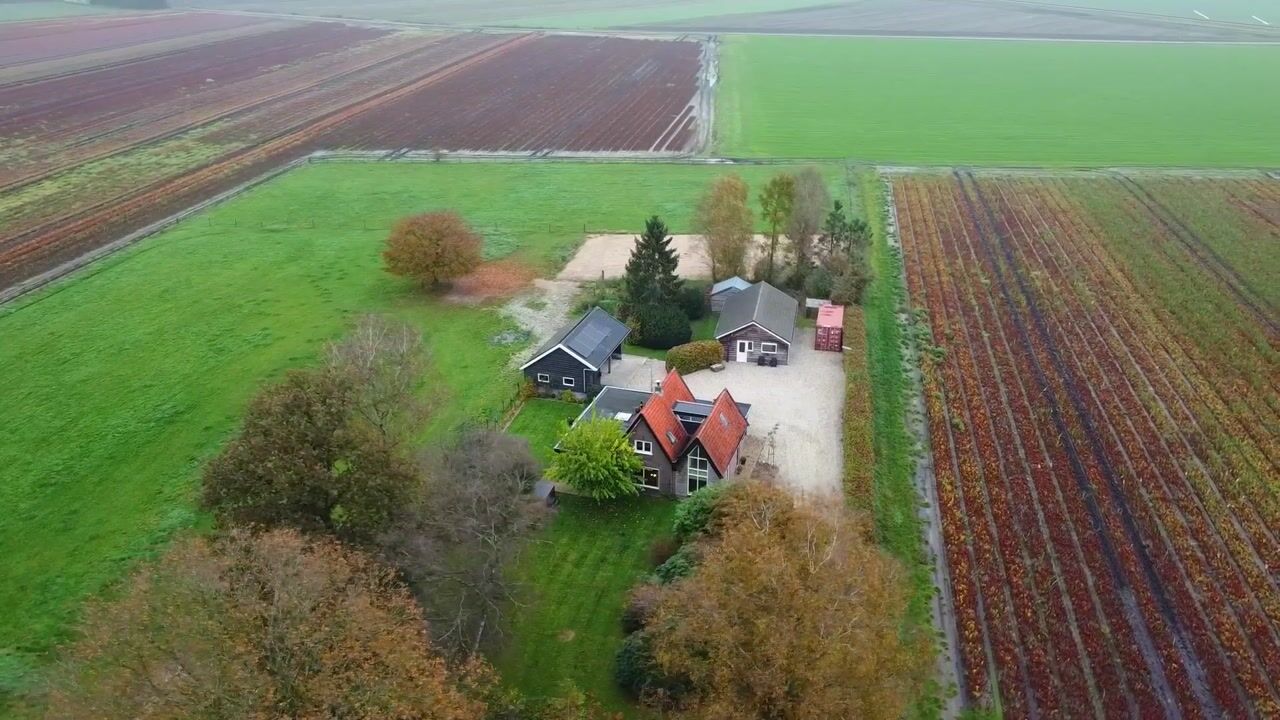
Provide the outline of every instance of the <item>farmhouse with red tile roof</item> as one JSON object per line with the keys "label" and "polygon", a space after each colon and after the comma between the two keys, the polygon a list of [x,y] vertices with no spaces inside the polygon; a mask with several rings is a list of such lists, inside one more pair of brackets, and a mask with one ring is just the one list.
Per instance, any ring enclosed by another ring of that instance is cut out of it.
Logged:
{"label": "farmhouse with red tile roof", "polygon": [[606,386],[579,418],[592,416],[611,417],[623,424],[632,442],[633,449],[644,461],[645,469],[636,482],[646,492],[681,496],[733,477],[738,471],[741,447],[747,435],[749,405],[737,403],[726,389],[713,401],[696,399],[678,372],[672,370],[662,382],[660,388],[653,393]]}

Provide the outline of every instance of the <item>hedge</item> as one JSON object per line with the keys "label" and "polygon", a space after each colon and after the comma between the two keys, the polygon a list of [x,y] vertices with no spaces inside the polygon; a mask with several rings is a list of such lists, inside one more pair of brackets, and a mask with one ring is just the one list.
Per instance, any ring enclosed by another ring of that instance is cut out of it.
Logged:
{"label": "hedge", "polygon": [[706,369],[715,364],[724,362],[724,349],[721,343],[715,340],[705,340],[687,343],[673,348],[668,351],[666,361],[667,370],[675,369],[683,375]]}

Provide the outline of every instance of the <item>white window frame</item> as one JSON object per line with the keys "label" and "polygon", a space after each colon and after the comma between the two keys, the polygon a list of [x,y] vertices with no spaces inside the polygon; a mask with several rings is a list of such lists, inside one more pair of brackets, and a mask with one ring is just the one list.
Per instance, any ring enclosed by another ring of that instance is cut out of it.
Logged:
{"label": "white window frame", "polygon": [[[638,481],[635,483],[642,488],[652,490],[660,490],[661,476],[659,471],[655,468],[650,468],[646,466],[641,470]],[[650,478],[652,474],[652,484],[650,485],[646,483]]]}
{"label": "white window frame", "polygon": [[779,347],[777,343],[771,342],[761,342],[760,351],[762,354],[775,355],[778,353]]}
{"label": "white window frame", "polygon": [[633,449],[638,454],[651,456],[653,453],[653,444],[651,441],[641,440],[633,440]]}
{"label": "white window frame", "polygon": [[551,384],[551,376],[547,373],[537,373],[536,378],[536,382],[543,384]]}
{"label": "white window frame", "polygon": [[703,453],[701,446],[695,446],[687,458],[686,479],[687,484],[686,489],[690,495],[710,484],[710,463]]}
{"label": "white window frame", "polygon": [[563,376],[562,379],[562,385],[568,388],[572,388],[576,387],[576,381],[574,377]]}

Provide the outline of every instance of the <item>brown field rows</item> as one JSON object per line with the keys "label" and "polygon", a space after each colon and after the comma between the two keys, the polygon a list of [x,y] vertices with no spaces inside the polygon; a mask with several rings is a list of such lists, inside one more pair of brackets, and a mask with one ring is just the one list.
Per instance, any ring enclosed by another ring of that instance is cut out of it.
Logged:
{"label": "brown field rows", "polygon": [[936,351],[925,355],[925,384],[941,512],[958,613],[967,696],[981,700],[998,694],[1007,717],[1275,717],[1280,711],[1280,344],[1276,287],[1280,232],[1280,183],[1264,179],[1020,178],[958,174],[897,176],[892,183],[912,300],[927,311]]}
{"label": "brown field rows", "polygon": [[[675,151],[692,149],[701,120],[695,111],[703,51],[699,43],[530,35],[393,33],[332,23],[274,23],[206,13],[175,13],[101,21],[20,23],[0,35],[0,56],[28,59],[0,74],[0,273],[1,290],[314,151],[323,149],[543,151]],[[42,49],[66,39],[88,38],[88,56],[110,46],[123,57],[86,68],[83,54],[51,60]],[[156,28],[175,35],[185,26],[188,47],[166,46],[152,55],[126,53]],[[231,34],[207,35],[216,26]]]}

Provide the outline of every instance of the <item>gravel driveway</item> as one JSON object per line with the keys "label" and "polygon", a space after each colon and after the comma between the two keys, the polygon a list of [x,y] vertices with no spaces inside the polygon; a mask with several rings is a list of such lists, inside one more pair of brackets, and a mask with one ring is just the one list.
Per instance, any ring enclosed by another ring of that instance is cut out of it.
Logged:
{"label": "gravel driveway", "polygon": [[[797,332],[791,352],[789,365],[775,368],[759,367],[753,364],[728,363],[724,372],[702,371],[685,377],[686,382],[698,398],[712,399],[726,387],[737,401],[751,404],[749,433],[762,441],[760,461],[777,467],[779,479],[800,495],[813,498],[840,497],[842,483],[842,443],[841,426],[845,379],[841,354],[813,350],[814,329],[804,329]],[[629,375],[640,382],[636,389],[642,389],[650,374],[644,364],[638,362]],[[659,374],[663,368],[661,362],[653,361]]]}

